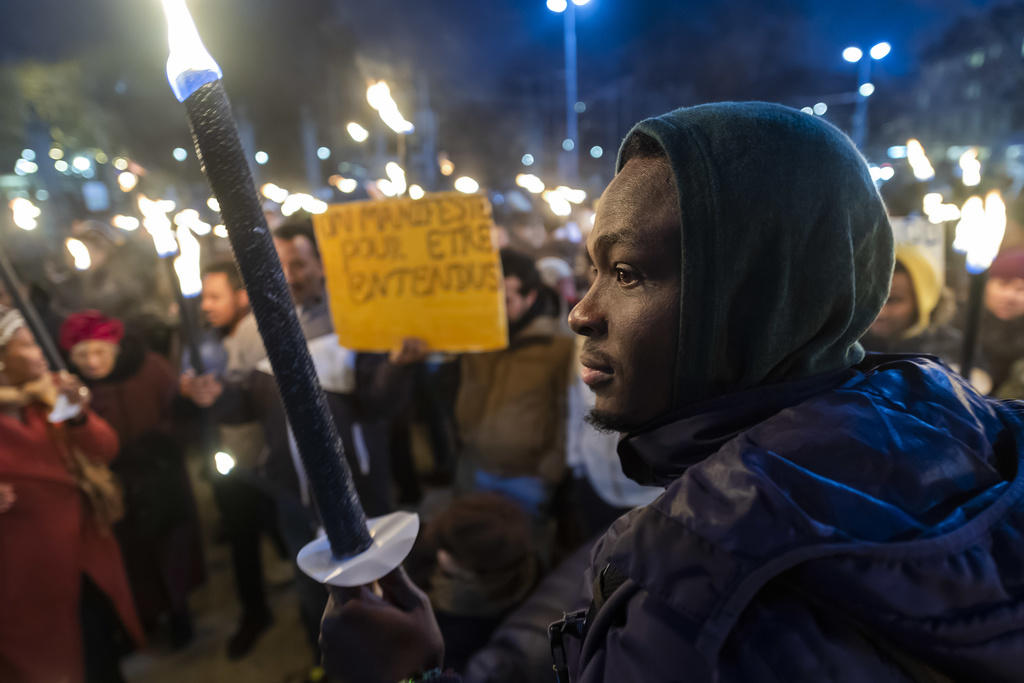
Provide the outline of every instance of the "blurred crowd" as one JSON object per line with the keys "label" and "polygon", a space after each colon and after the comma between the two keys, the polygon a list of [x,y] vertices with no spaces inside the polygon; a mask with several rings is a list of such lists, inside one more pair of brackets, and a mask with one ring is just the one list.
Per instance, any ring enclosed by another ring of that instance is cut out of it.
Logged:
{"label": "blurred crowd", "polygon": [[[318,535],[319,519],[240,275],[227,252],[208,258],[198,303],[202,326],[184,326],[166,274],[100,224],[81,230],[93,257],[93,268],[70,277],[40,277],[20,293],[36,306],[68,369],[53,373],[8,291],[0,295],[0,606],[18,628],[0,631],[0,681],[121,681],[119,662],[127,653],[158,642],[172,649],[187,648],[194,636],[189,596],[206,578],[203,536],[193,490],[199,477],[211,484],[219,518],[215,537],[230,549],[238,624],[224,644],[227,658],[247,657],[273,622],[261,550],[266,538],[288,559]],[[581,245],[592,216],[566,226],[546,226],[532,215],[497,213],[495,233],[501,252],[510,342],[505,350],[460,356],[436,352],[416,337],[405,339],[387,354],[361,353],[339,346],[326,300],[324,268],[310,219],[293,217],[274,226],[274,242],[363,506],[371,517],[402,508],[422,511],[425,521],[406,569],[431,600],[446,643],[446,664],[469,681],[545,681],[551,677],[547,626],[564,612],[587,606],[577,587],[591,542],[621,514],[656,498],[662,489],[637,485],[624,475],[616,453],[617,435],[599,431],[584,419],[594,400],[579,376],[577,344],[565,318],[586,290],[591,269]],[[955,369],[961,365],[966,314],[966,289],[916,244],[898,245],[889,300],[861,343],[872,353],[930,353]],[[1002,398],[1024,398],[1024,248],[1010,245],[997,257],[988,274],[971,382],[981,391]],[[322,680],[317,640],[327,592],[295,567],[293,594],[309,644],[309,680]]]}

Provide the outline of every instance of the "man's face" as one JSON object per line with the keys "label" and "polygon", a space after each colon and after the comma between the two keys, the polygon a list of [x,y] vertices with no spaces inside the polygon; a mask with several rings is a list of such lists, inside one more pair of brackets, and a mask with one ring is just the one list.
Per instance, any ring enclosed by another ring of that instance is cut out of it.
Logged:
{"label": "man's face", "polygon": [[532,306],[537,298],[538,292],[535,290],[524,295],[522,291],[522,281],[516,276],[509,276],[504,278],[504,284],[506,300],[506,311],[509,322],[513,324],[519,321]]}
{"label": "man's face", "polygon": [[9,384],[16,386],[41,378],[48,370],[47,364],[43,353],[27,327],[21,327],[13,335],[0,354],[0,360],[3,364],[2,373]]}
{"label": "man's face", "polygon": [[283,270],[294,300],[297,305],[306,305],[320,298],[323,294],[324,278],[322,264],[309,240],[303,235],[290,240],[275,239],[274,242]]}
{"label": "man's face", "polygon": [[218,329],[232,328],[248,311],[248,298],[244,289],[240,290],[233,289],[227,274],[214,272],[204,276],[201,304],[201,309],[206,319],[211,326]]}
{"label": "man's face", "polygon": [[916,298],[910,277],[906,272],[898,271],[893,274],[889,297],[869,330],[871,334],[879,338],[888,339],[894,339],[899,337],[915,323],[918,314]]}
{"label": "man's face", "polygon": [[1024,279],[1018,278],[1011,279],[993,278],[987,282],[985,296],[985,304],[989,311],[998,318],[1002,320],[1010,320],[1024,316]]}
{"label": "man's face", "polygon": [[88,340],[77,343],[71,350],[70,357],[72,362],[87,380],[100,380],[109,376],[114,370],[119,352],[119,346],[111,342],[99,340]]}
{"label": "man's face", "polygon": [[590,419],[599,427],[628,433],[672,409],[681,288],[680,256],[680,223],[677,193],[670,168],[663,159],[636,159],[629,161],[604,192],[594,228],[586,244],[593,264],[591,288],[570,314],[569,323],[575,332],[587,338],[581,351],[582,379],[596,395],[596,405]]}

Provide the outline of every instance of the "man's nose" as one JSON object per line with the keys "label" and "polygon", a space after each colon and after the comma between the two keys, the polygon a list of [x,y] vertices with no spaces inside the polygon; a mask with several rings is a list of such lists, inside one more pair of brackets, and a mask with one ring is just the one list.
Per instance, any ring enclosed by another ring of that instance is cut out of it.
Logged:
{"label": "man's nose", "polygon": [[587,337],[601,336],[606,332],[607,326],[605,317],[598,304],[597,298],[593,287],[589,292],[576,304],[570,312],[568,320],[570,327],[576,334]]}

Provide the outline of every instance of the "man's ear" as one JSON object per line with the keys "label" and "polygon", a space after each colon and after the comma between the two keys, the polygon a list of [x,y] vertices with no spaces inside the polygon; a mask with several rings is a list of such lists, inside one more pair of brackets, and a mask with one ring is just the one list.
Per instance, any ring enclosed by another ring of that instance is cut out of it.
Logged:
{"label": "man's ear", "polygon": [[237,305],[241,308],[248,308],[250,305],[250,301],[246,290],[244,288],[236,291],[236,301]]}
{"label": "man's ear", "polygon": [[535,289],[530,292],[523,298],[526,303],[526,309],[528,309],[534,305],[539,295],[540,289]]}

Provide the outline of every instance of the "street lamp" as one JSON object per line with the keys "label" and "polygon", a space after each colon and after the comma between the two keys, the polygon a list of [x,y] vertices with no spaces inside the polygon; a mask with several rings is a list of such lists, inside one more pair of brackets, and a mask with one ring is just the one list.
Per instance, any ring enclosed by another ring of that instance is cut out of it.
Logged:
{"label": "street lamp", "polygon": [[871,47],[866,56],[861,47],[851,46],[844,49],[842,55],[844,60],[851,63],[859,63],[858,78],[858,96],[852,124],[852,140],[859,149],[866,142],[867,124],[868,99],[875,91],[875,87],[870,79],[872,62],[886,57],[891,51],[891,45],[887,42],[880,42]]}
{"label": "street lamp", "polygon": [[578,176],[579,161],[578,150],[578,79],[577,58],[576,7],[588,4],[591,0],[547,0],[546,5],[552,12],[564,14],[564,37],[566,72],[566,136],[562,146],[565,153],[559,158],[565,162],[561,173],[570,181],[575,181]]}

